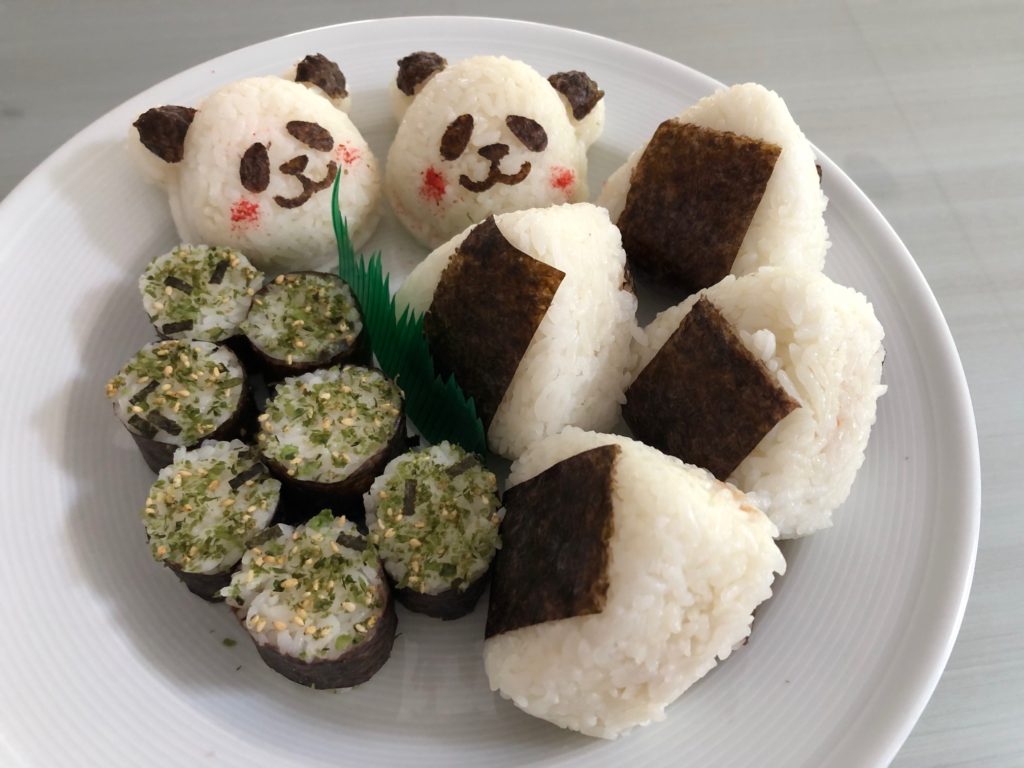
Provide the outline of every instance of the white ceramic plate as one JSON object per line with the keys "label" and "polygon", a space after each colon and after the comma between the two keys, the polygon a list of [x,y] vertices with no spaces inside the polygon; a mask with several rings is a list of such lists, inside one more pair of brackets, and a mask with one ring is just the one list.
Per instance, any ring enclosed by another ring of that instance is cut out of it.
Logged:
{"label": "white ceramic plate", "polygon": [[[608,127],[592,154],[592,191],[666,117],[714,89],[717,83],[685,66],[620,43],[564,29],[501,20],[422,18],[366,22],[310,31],[240,50],[175,76],[115,109],[73,138],[29,176],[0,207],[0,326],[5,369],[0,504],[7,522],[0,566],[5,621],[0,640],[0,764],[29,766],[138,765],[578,765],[851,766],[884,764],[896,753],[938,681],[960,623],[973,569],[979,518],[979,475],[975,424],[962,370],[946,324],[913,259],[875,208],[835,165],[822,156],[832,242],[827,272],[869,296],[886,330],[885,395],[863,470],[833,529],[786,547],[790,570],[759,615],[751,641],[670,708],[668,719],[613,743],[588,739],[530,718],[489,692],[480,661],[484,610],[447,625],[400,611],[400,637],[384,670],[359,689],[334,693],[304,690],[267,669],[226,609],[205,604],[150,559],[137,515],[152,477],[105,401],[102,384],[151,333],[134,286],[144,263],[176,242],[165,199],[136,173],[121,144],[134,117],[153,104],[193,104],[217,85],[249,75],[281,72],[307,53],[320,51],[340,62],[356,98],[353,118],[382,159],[394,131],[386,89],[399,57],[419,48],[437,49],[451,60],[495,51],[526,60],[545,74],[577,67],[590,73],[607,93]],[[400,273],[424,254],[388,219],[370,247],[383,247],[390,267]]]}

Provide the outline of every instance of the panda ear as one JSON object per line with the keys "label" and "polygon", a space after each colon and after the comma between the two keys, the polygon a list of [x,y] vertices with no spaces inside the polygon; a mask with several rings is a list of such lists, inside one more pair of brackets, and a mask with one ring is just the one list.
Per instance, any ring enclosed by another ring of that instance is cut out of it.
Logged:
{"label": "panda ear", "polygon": [[346,78],[337,63],[320,53],[308,55],[297,64],[294,71],[294,80],[299,83],[311,88],[317,89],[339,109],[346,110],[349,103]]}
{"label": "panda ear", "polygon": [[428,80],[447,66],[447,61],[437,53],[425,51],[418,51],[408,55],[398,61],[398,69],[396,79],[396,85],[399,91],[409,97],[414,97]]}
{"label": "panda ear", "polygon": [[187,132],[196,113],[196,109],[180,106],[166,105],[149,109],[141,115],[133,124],[138,132],[140,143],[153,154],[167,163],[177,163],[182,160],[184,153],[184,143]]}
{"label": "panda ear", "polygon": [[581,122],[594,110],[604,97],[604,92],[598,87],[597,83],[584,72],[575,70],[551,75],[548,80],[551,85],[564,99],[571,118],[576,122]]}

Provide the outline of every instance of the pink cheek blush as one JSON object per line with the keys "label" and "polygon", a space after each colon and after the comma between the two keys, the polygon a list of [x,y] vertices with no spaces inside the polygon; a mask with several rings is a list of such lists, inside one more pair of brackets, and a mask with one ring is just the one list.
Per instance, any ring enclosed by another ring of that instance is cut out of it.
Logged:
{"label": "pink cheek blush", "polygon": [[259,207],[259,203],[241,198],[230,207],[230,214],[231,227],[233,230],[258,226],[260,217]]}
{"label": "pink cheek blush", "polygon": [[335,151],[335,159],[350,166],[359,161],[361,157],[361,153],[359,149],[350,147],[347,144],[339,143]]}
{"label": "pink cheek blush", "polygon": [[426,200],[436,204],[440,204],[446,193],[446,182],[442,173],[432,166],[426,169],[422,175],[422,181],[419,192],[421,197]]}
{"label": "pink cheek blush", "polygon": [[575,173],[570,169],[558,166],[554,166],[551,173],[550,184],[552,188],[560,190],[567,195],[571,194],[575,181]]}

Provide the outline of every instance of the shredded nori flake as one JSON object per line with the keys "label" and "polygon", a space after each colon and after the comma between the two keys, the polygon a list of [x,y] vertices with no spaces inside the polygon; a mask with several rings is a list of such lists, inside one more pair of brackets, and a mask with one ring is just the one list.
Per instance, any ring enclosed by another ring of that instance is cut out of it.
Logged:
{"label": "shredded nori flake", "polygon": [[659,126],[632,173],[626,204],[618,222],[627,256],[636,268],[661,283],[693,293],[717,282],[729,273],[782,149],[778,146],[730,132],[708,129],[670,118]]}
{"label": "shredded nori flake", "polygon": [[193,330],[194,324],[193,320],[189,319],[165,324],[160,329],[162,334],[166,336],[183,331]]}
{"label": "shredded nori flake", "polygon": [[532,119],[518,115],[508,115],[506,119],[506,125],[527,149],[534,152],[540,152],[547,148],[548,138],[545,130],[539,123]]}
{"label": "shredded nori flake", "polygon": [[212,285],[216,285],[221,284],[229,266],[229,259],[224,259],[217,263],[209,279],[209,283]]}
{"label": "shredded nori flake", "polygon": [[575,70],[553,74],[548,79],[549,83],[558,91],[566,97],[572,109],[573,115],[576,120],[581,120],[587,116],[604,96],[604,92],[598,88],[597,83],[584,72]]}
{"label": "shredded nori flake", "polygon": [[403,508],[403,516],[408,517],[414,516],[415,511],[417,487],[417,481],[414,479],[407,479],[404,485]]}
{"label": "shredded nori flake", "polygon": [[295,120],[286,123],[286,129],[290,135],[310,147],[322,151],[331,151],[334,146],[334,140],[329,131],[317,123],[313,122]]}
{"label": "shredded nori flake", "polygon": [[138,131],[141,143],[151,152],[166,162],[171,163],[180,162],[183,158],[185,137],[196,112],[193,108],[179,106],[168,105],[149,109],[140,116],[133,125]]}
{"label": "shredded nori flake", "polygon": [[181,431],[182,427],[159,412],[155,412],[148,415],[148,421],[159,428],[171,435],[178,435]]}
{"label": "shredded nori flake", "polygon": [[469,114],[462,114],[454,119],[445,130],[440,143],[440,153],[445,160],[455,160],[463,153],[471,136],[474,124],[473,116]]}
{"label": "shredded nori flake", "polygon": [[366,538],[362,536],[355,536],[342,532],[337,536],[336,541],[341,545],[358,552],[364,551],[368,545]]}
{"label": "shredded nori flake", "polygon": [[308,82],[319,87],[331,98],[343,98],[348,95],[346,79],[343,73],[335,62],[329,59],[322,54],[307,55],[297,66],[296,73],[296,82]]}
{"label": "shredded nori flake", "polygon": [[615,463],[622,448],[613,444],[591,449],[561,461],[538,475],[508,490],[504,497],[506,515],[500,529],[502,545],[496,554],[485,637],[549,621],[599,613],[605,608],[608,587],[609,543],[614,529],[614,504],[612,495]]}
{"label": "shredded nori flake", "polygon": [[270,173],[269,158],[267,147],[263,143],[255,142],[247,149],[240,160],[239,173],[241,184],[248,192],[258,193],[266,190],[269,184]]}
{"label": "shredded nori flake", "polygon": [[159,386],[159,382],[155,379],[151,379],[147,385],[138,391],[129,399],[129,403],[133,405],[138,405],[142,403],[147,399],[149,395],[156,391]]}
{"label": "shredded nori flake", "polygon": [[414,95],[416,88],[438,72],[443,70],[447,65],[447,61],[437,53],[424,51],[418,51],[404,57],[398,61],[398,73],[396,79],[396,84],[400,91],[409,96]]}
{"label": "shredded nori flake", "polygon": [[711,302],[702,296],[628,390],[623,416],[637,438],[652,446],[692,464],[705,468],[724,481],[775,424],[800,405],[780,387],[772,373],[742,343],[735,331]]}
{"label": "shredded nori flake", "polygon": [[477,459],[471,455],[467,455],[455,464],[448,467],[445,471],[449,477],[456,477],[478,464]]}
{"label": "shredded nori flake", "polygon": [[164,281],[164,285],[178,290],[187,295],[191,295],[193,291],[192,285],[173,275],[168,275]]}
{"label": "shredded nori flake", "polygon": [[229,481],[229,485],[232,490],[237,490],[248,481],[257,477],[266,471],[265,467],[261,464],[257,463],[235,476]]}
{"label": "shredded nori flake", "polygon": [[441,275],[432,303],[424,318],[424,329],[437,367],[443,375],[452,374],[467,395],[473,397],[484,425],[490,424],[520,363],[564,276],[563,272],[518,250],[504,238],[492,216],[474,228],[458,248]]}
{"label": "shredded nori flake", "polygon": [[148,438],[152,438],[157,434],[158,430],[154,425],[137,414],[133,414],[128,420],[128,424],[140,434]]}

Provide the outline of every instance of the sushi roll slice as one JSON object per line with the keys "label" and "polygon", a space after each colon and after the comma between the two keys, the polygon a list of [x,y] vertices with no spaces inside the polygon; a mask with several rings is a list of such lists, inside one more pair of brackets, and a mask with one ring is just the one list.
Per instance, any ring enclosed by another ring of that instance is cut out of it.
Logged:
{"label": "sushi roll slice", "polygon": [[173,571],[192,592],[210,601],[220,600],[219,591],[227,585],[246,548],[246,542],[268,527],[277,509],[280,495],[280,482],[271,476],[252,448],[237,440],[229,441],[207,441],[195,450],[180,448],[175,451],[174,462],[161,470],[148,495],[142,516],[153,557]]}
{"label": "sushi roll slice", "polygon": [[240,252],[227,248],[183,244],[155,258],[148,265],[138,281],[144,308],[161,338],[224,342],[239,335],[239,326],[247,315],[255,293],[263,286],[263,274]]}
{"label": "sushi roll slice", "polygon": [[261,369],[268,380],[275,380],[349,362],[369,362],[369,346],[364,332],[360,308],[348,285],[335,275],[315,272],[300,272],[279,275],[260,290],[253,299],[252,306],[241,327],[258,358]]}
{"label": "sushi roll slice", "polygon": [[498,498],[496,476],[480,464],[479,458],[446,441],[423,450],[409,452],[392,460],[364,497],[367,524],[371,539],[377,546],[385,568],[394,585],[397,600],[411,610],[444,619],[456,619],[472,611],[483,591],[491,562],[500,544],[498,530],[504,511]]}
{"label": "sushi roll slice", "polygon": [[777,93],[751,82],[717,91],[660,125],[650,140],[609,177],[598,199],[622,232],[623,246],[635,271],[685,295],[711,285],[729,274],[745,275],[767,265],[822,270],[829,241],[824,216],[827,200],[820,186],[814,150]]}
{"label": "sushi roll slice", "polygon": [[747,639],[755,607],[771,596],[774,576],[784,572],[786,563],[774,540],[775,526],[745,495],[706,472],[627,438],[570,429],[532,445],[512,466],[504,501],[507,511],[501,527],[502,546],[494,562],[483,660],[491,688],[529,714],[594,737],[615,738],[633,727],[664,719],[666,707]]}
{"label": "sushi roll slice", "polygon": [[244,553],[240,567],[222,593],[254,641],[261,657],[273,669],[298,684],[319,689],[350,687],[367,681],[388,661],[395,637],[397,618],[385,575],[375,548],[351,521],[335,517],[326,509],[303,526],[280,525],[268,530],[263,539]]}
{"label": "sushi roll slice", "polygon": [[180,447],[195,447],[204,439],[225,440],[247,436],[252,430],[253,403],[242,364],[231,350],[209,342],[166,340],[145,345],[107,384],[106,391],[115,412],[135,441],[150,468],[157,471],[171,463],[175,450]]}
{"label": "sushi roll slice", "polygon": [[610,431],[617,422],[628,376],[630,340],[636,329],[637,298],[631,291],[620,236],[604,209],[584,203],[502,214],[476,224],[433,252],[410,274],[398,292],[398,304],[425,314],[424,329],[439,370],[453,374],[464,391],[474,399],[493,452],[515,459],[528,445],[569,425]]}
{"label": "sushi roll slice", "polygon": [[756,498],[785,538],[804,536],[832,525],[832,513],[846,500],[864,457],[878,401],[887,388],[881,384],[884,333],[870,303],[858,291],[836,284],[820,272],[774,267],[737,278],[731,276],[662,313],[637,337],[634,380],[627,390],[623,416],[637,438],[687,462],[702,466]]}
{"label": "sushi roll slice", "polygon": [[278,386],[259,418],[261,425],[258,441],[261,452],[272,473],[283,481],[289,522],[301,522],[325,507],[361,520],[363,515],[362,496],[391,459],[404,449],[406,438],[403,397],[399,387],[379,370],[351,365],[321,370],[286,379]]}

